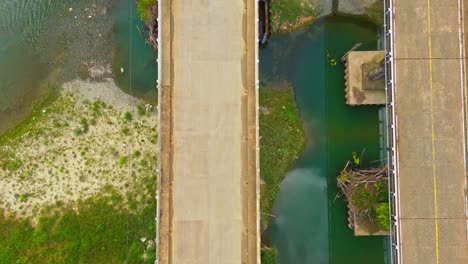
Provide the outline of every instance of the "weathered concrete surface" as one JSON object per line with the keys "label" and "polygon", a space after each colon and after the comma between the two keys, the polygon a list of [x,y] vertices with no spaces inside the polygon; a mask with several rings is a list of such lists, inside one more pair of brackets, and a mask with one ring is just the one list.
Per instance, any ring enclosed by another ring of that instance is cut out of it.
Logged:
{"label": "weathered concrete surface", "polygon": [[160,196],[159,255],[160,263],[168,264],[199,263],[258,263],[259,258],[258,207],[257,195],[258,165],[257,145],[258,137],[257,123],[256,54],[257,50],[256,35],[256,0],[220,1],[215,0],[195,1],[171,0],[161,2],[161,49],[160,53],[161,67],[159,103],[161,123],[160,140]]}
{"label": "weathered concrete surface", "polygon": [[352,51],[347,56],[345,67],[345,93],[346,103],[353,106],[362,105],[384,105],[386,101],[385,86],[385,82],[381,81],[382,89],[366,89],[366,83],[364,79],[363,68],[364,64],[372,62],[377,63],[383,61],[385,55],[383,51]]}
{"label": "weathered concrete surface", "polygon": [[394,20],[396,80],[395,78],[396,96],[395,108],[397,116],[397,143],[399,158],[400,223],[402,259],[403,263],[420,264],[434,263],[461,264],[468,263],[468,252],[466,202],[466,178],[464,108],[464,73],[461,61],[459,34],[458,0],[440,0],[436,1],[420,0],[394,0]]}

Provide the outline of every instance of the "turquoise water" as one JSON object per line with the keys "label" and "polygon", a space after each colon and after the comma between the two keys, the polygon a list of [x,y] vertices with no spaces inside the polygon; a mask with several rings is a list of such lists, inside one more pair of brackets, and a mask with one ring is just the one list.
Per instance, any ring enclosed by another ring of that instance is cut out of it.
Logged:
{"label": "turquoise water", "polygon": [[341,17],[328,17],[317,22],[302,32],[276,36],[271,39],[268,49],[261,52],[261,75],[264,82],[286,79],[294,86],[297,103],[304,121],[308,140],[307,148],[284,182],[274,208],[274,215],[268,233],[270,240],[279,250],[279,261],[283,264],[319,264],[323,263],[342,264],[372,264],[387,263],[387,237],[355,237],[347,225],[347,214],[345,205],[342,199],[336,199],[337,189],[335,183],[336,176],[354,151],[359,152],[365,148],[365,160],[371,161],[380,159],[379,134],[379,107],[373,106],[350,107],[345,105],[344,88],[344,67],[340,63],[334,67],[330,66],[327,59],[327,52],[338,59],[357,42],[362,42],[361,50],[371,50],[377,47],[377,29],[368,24]]}
{"label": "turquoise water", "polygon": [[[136,12],[135,0],[117,0],[113,11],[113,15],[115,19],[115,23],[113,33],[113,40],[114,42],[112,67],[115,74],[115,82],[124,90],[149,101],[155,103],[157,99],[157,89],[156,85],[157,79],[157,54],[150,45],[146,44],[144,40],[148,37],[144,29],[144,23]],[[124,74],[120,74],[120,68],[124,68]]]}

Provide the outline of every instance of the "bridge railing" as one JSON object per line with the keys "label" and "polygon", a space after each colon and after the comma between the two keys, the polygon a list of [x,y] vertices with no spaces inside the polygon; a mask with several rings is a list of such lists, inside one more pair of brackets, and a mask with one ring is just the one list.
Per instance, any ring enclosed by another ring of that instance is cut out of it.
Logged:
{"label": "bridge railing", "polygon": [[390,220],[390,232],[391,252],[390,256],[392,264],[402,264],[401,255],[401,237],[399,218],[400,220],[399,193],[398,162],[398,152],[396,143],[398,138],[397,131],[397,115],[395,111],[395,94],[397,89],[396,84],[394,58],[395,54],[394,41],[395,34],[394,21],[394,0],[384,0],[384,28],[385,34],[384,47],[386,52],[385,61],[385,66],[386,74],[385,78],[386,86],[386,101],[387,127],[388,131],[387,135],[388,172],[389,186]]}

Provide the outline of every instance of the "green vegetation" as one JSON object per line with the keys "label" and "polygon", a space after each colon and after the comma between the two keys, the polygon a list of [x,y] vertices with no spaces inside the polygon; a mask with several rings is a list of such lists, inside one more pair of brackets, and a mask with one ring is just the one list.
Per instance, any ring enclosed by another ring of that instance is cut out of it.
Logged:
{"label": "green vegetation", "polygon": [[312,22],[315,17],[316,13],[315,8],[312,4],[310,0],[271,0],[271,14],[272,32],[288,32],[293,31],[307,24]]}
{"label": "green vegetation", "polygon": [[129,112],[125,112],[124,115],[124,123],[130,122],[133,118],[132,114]]}
{"label": "green vegetation", "polygon": [[[34,104],[32,113],[20,125],[0,136],[0,175],[7,184],[12,183],[16,194],[12,194],[16,209],[12,210],[3,203],[0,212],[0,263],[154,263],[156,250],[154,242],[156,231],[155,222],[156,202],[154,198],[156,178],[153,174],[156,157],[146,147],[128,150],[135,158],[121,157],[117,144],[111,145],[112,141],[118,142],[123,136],[113,132],[119,129],[120,122],[108,125],[111,120],[120,120],[126,116],[119,110],[115,110],[102,100],[82,101],[79,94],[66,93],[59,89],[51,89],[50,93],[43,99]],[[44,194],[35,191],[33,186],[51,189],[56,184],[62,187],[70,198],[75,190],[57,180],[63,177],[74,183],[83,184],[81,200],[71,202],[65,197],[58,195],[47,200],[48,208],[36,200],[44,201]],[[113,175],[126,174],[125,164],[134,164],[139,168],[131,172],[131,179],[123,182],[117,191],[110,185],[102,188],[102,193],[88,192],[86,180],[93,177],[104,182],[92,182],[93,186],[101,186],[116,179],[129,178],[125,176],[117,178]],[[131,130],[148,133],[148,138],[153,137],[153,126],[135,126]],[[42,184],[34,177],[39,173],[49,174],[52,182]],[[77,165],[74,161],[84,159],[85,167],[77,171],[72,170]],[[74,138],[73,134],[80,135],[93,131],[93,137]],[[144,167],[137,166],[142,158],[141,152],[149,163]],[[109,157],[116,162],[108,165],[102,161]],[[98,145],[96,141],[104,142],[101,138],[109,139],[108,144]],[[130,145],[132,137],[126,137],[125,141]],[[31,150],[43,149],[32,155]],[[141,121],[150,119],[143,115]]]}
{"label": "green vegetation", "polygon": [[129,133],[129,128],[125,126],[126,127],[122,127],[121,131],[124,135],[128,135]]}
{"label": "green vegetation", "polygon": [[362,168],[362,157],[358,157],[353,151],[353,162],[348,161],[345,167],[338,176],[337,180],[337,184],[341,192],[345,197],[348,203],[349,211],[357,217],[350,217],[358,222],[361,229],[371,234],[376,232],[382,229],[389,230],[389,219],[388,186],[387,167],[367,168]]}
{"label": "green vegetation", "polygon": [[[111,188],[107,194],[90,198],[75,204],[76,211],[70,206],[60,208],[60,203],[43,211],[36,226],[31,225],[28,219],[18,220],[11,216],[5,216],[0,210],[0,263],[125,263],[154,263],[155,257],[155,249],[154,245],[155,231],[154,214],[157,206],[154,199],[145,200],[139,203],[145,205],[132,214],[127,211],[123,203],[123,197]],[[148,191],[154,192],[154,184],[147,184]],[[26,199],[28,195],[20,195],[20,199]],[[145,237],[145,243],[141,239]],[[152,176],[151,181],[155,180]]]}
{"label": "green vegetation", "polygon": [[292,87],[288,84],[281,84],[274,87],[264,88],[260,89],[260,103],[261,109],[260,118],[260,168],[262,181],[260,202],[262,215],[261,216],[261,229],[264,230],[268,226],[269,216],[281,184],[287,172],[303,149],[305,145],[305,136],[302,123],[297,110]]}
{"label": "green vegetation", "polygon": [[126,165],[127,163],[127,157],[125,156],[121,156],[119,159],[119,165],[122,166]]}
{"label": "green vegetation", "polygon": [[[31,113],[28,117],[15,127],[7,132],[0,136],[0,146],[7,145],[14,141],[21,136],[31,131],[35,124],[45,121],[48,111],[59,95],[59,89],[53,86],[44,97],[34,103],[32,109]],[[36,132],[40,133],[43,131],[38,131]]]}
{"label": "green vegetation", "polygon": [[137,107],[137,111],[138,115],[142,116],[146,114],[146,109],[140,104],[138,104]]}
{"label": "green vegetation", "polygon": [[32,196],[31,195],[27,193],[23,194],[22,193],[19,197],[20,201],[26,201],[28,197]]}
{"label": "green vegetation", "polygon": [[389,211],[389,203],[387,202],[385,202],[378,205],[377,204],[376,211],[376,217],[377,223],[385,229],[388,230],[390,229],[390,223],[389,218],[390,220]]}
{"label": "green vegetation", "polygon": [[2,162],[0,162],[0,167],[5,170],[6,169],[10,171],[15,171],[23,165],[22,161],[16,158],[12,157],[11,157]]}
{"label": "green vegetation", "polygon": [[147,23],[148,23],[151,18],[152,14],[152,10],[154,6],[155,8],[156,2],[155,0],[138,0],[137,3],[137,11],[140,16],[141,20],[142,20]]}
{"label": "green vegetation", "polygon": [[278,252],[276,248],[264,247],[261,250],[261,264],[275,264]]}

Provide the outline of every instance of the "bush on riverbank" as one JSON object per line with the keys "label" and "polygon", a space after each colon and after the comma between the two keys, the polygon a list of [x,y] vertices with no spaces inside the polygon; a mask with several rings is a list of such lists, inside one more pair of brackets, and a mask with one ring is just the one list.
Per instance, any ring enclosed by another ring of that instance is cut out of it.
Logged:
{"label": "bush on riverbank", "polygon": [[262,181],[260,202],[261,208],[261,231],[267,227],[274,202],[280,189],[280,186],[288,171],[304,148],[305,144],[305,135],[302,122],[299,116],[292,88],[288,83],[282,84],[260,89],[260,104],[261,108],[259,117],[260,121],[260,168]]}
{"label": "bush on riverbank", "polygon": [[295,30],[307,24],[312,22],[316,15],[316,8],[310,0],[271,0],[271,14],[272,32],[290,32]]}

